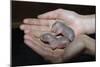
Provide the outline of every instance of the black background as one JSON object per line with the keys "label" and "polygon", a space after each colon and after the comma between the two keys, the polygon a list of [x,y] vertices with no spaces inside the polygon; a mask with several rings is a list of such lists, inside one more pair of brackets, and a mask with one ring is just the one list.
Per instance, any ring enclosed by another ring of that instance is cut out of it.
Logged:
{"label": "black background", "polygon": [[[85,6],[80,5],[64,4],[58,4],[52,3],[54,4],[48,3],[32,2],[27,2],[11,1],[11,23],[22,22],[23,19],[26,18],[36,18],[37,16],[37,15],[53,10],[60,8],[67,9],[67,10],[71,10],[75,11],[80,14],[85,15],[91,14],[95,14],[95,10],[96,6],[89,6],[85,5]],[[50,62],[45,61],[43,58],[36,53],[31,50],[33,49],[31,49],[24,44],[23,39],[23,35],[24,35],[23,31],[22,31],[18,28],[11,28],[12,31],[10,32],[12,32],[11,37],[12,35],[11,40],[11,62],[12,66],[16,66],[35,65],[46,64],[50,64]],[[67,62],[65,63],[78,62],[93,61],[95,61],[95,56],[93,56],[81,54],[81,55],[75,58],[72,58],[74,59]],[[93,35],[88,35],[95,39],[95,34],[91,34]]]}

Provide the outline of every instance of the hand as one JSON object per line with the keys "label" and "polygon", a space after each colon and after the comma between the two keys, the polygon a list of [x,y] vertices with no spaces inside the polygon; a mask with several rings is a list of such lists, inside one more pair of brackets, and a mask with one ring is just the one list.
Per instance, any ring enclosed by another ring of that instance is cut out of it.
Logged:
{"label": "hand", "polygon": [[[29,18],[24,20],[24,23],[29,24],[40,25],[41,26],[48,25],[52,25],[53,23],[46,21],[48,22],[41,22],[44,20],[42,19],[49,20],[47,19],[52,20],[60,20],[64,21],[66,25],[67,25],[73,29],[75,33],[75,36],[79,36],[77,35],[85,33],[88,34],[95,33],[95,15],[81,15],[73,11],[61,9],[56,9],[56,10],[45,13],[38,16],[38,17],[40,21],[33,19],[30,18],[29,20]],[[40,20],[41,19],[43,20]]]}
{"label": "hand", "polygon": [[[75,38],[73,42],[64,49],[57,49],[53,50],[46,44],[42,43],[39,39],[34,37],[34,36],[29,33],[30,34],[25,34],[24,38],[25,40],[24,41],[28,47],[29,46],[31,48],[40,55],[46,60],[51,61],[49,62],[55,63],[64,62],[66,60],[67,61],[71,59],[80,53],[85,53],[95,55],[95,46],[94,48],[95,44],[95,41],[91,38],[87,37],[89,36],[83,35],[79,36],[76,38]],[[92,47],[92,49],[90,48],[91,47]],[[89,46],[90,45],[90,47]]]}
{"label": "hand", "polygon": [[[34,36],[38,38],[40,37],[40,35],[42,35],[44,32],[51,32],[51,29],[50,26],[48,23],[52,24],[56,22],[56,20],[43,20],[43,19],[28,19],[28,21],[25,18],[24,23],[22,25],[20,25],[20,29],[24,31],[24,33],[32,33]],[[27,24],[26,22],[28,22]],[[41,23],[42,23],[42,24]],[[38,24],[39,24],[39,25]],[[40,24],[41,24],[41,25]]]}
{"label": "hand", "polygon": [[62,58],[64,54],[64,49],[58,49],[52,50],[49,45],[45,44],[42,42],[41,42],[39,38],[35,38],[34,35],[33,35],[29,33],[30,34],[25,34],[24,39],[25,44],[29,47],[33,49],[33,51],[37,52],[37,53],[43,57],[44,59],[49,61],[53,63],[55,63],[62,62]]}
{"label": "hand", "polygon": [[[78,35],[84,33],[84,28],[81,23],[82,22],[81,18],[83,18],[78,14],[72,11],[69,11],[61,9],[57,9],[57,10],[46,13],[39,16],[37,17],[40,19],[33,19],[29,18],[24,20],[25,25],[24,23],[21,27],[21,29],[26,33],[25,38],[25,43],[31,48],[43,57],[48,60],[52,62],[61,62],[65,59],[71,58],[75,55],[82,51],[82,50],[86,48],[86,53],[91,53],[89,54],[93,53],[94,55],[95,51],[95,41],[90,38],[84,37],[80,38],[80,36],[77,40]],[[75,36],[77,36],[73,42],[68,46],[67,45],[66,50],[64,49],[59,49],[53,50],[47,45],[41,42],[41,40],[39,43],[39,38],[36,38],[36,36],[38,37],[40,35],[44,32],[51,31],[50,26],[56,22],[56,20],[59,20],[67,22],[64,24],[66,24],[74,30],[75,34]],[[29,38],[28,40],[27,37],[27,36],[31,36]],[[38,46],[37,44],[41,45],[42,46]],[[65,18],[67,17],[67,19],[63,19]],[[33,35],[35,36],[31,37]],[[92,50],[91,48],[92,45]],[[76,48],[79,47],[78,49]],[[86,40],[84,39],[86,38]],[[88,45],[85,45],[86,44]],[[47,48],[44,48],[45,47]],[[38,49],[39,48],[41,49]],[[73,49],[74,48],[76,49]],[[43,52],[45,53],[42,53]]]}
{"label": "hand", "polygon": [[39,20],[35,19],[33,19],[29,18],[24,20],[24,23],[29,24],[39,25],[40,26],[51,25],[56,22],[54,21],[52,22],[54,23],[52,23],[48,21],[43,21],[45,20],[56,20],[65,21],[63,22],[74,30],[76,36],[82,33],[83,33],[83,29],[81,24],[81,20],[79,19],[81,19],[79,14],[75,13],[77,12],[61,9],[57,9],[57,10],[52,11],[42,14],[38,16]]}
{"label": "hand", "polygon": [[[95,55],[95,40],[91,38],[89,38],[89,37],[85,35],[81,35],[75,38],[73,42],[68,45],[67,46],[65,49],[58,49],[52,50],[48,44],[45,44],[40,41],[40,38],[36,38],[34,35],[34,33],[37,33],[33,31],[32,31],[33,27],[31,30],[32,32],[30,32],[26,33],[24,39],[26,40],[24,41],[26,44],[27,45],[39,54],[45,59],[48,60],[53,63],[63,62],[64,60],[68,60],[72,58],[79,53],[84,50],[85,51],[81,53],[85,53]],[[26,26],[23,28],[24,29],[24,32],[26,29],[25,30]],[[42,32],[38,33],[41,34],[41,33]],[[38,30],[37,32],[39,32]]]}
{"label": "hand", "polygon": [[[55,24],[53,24],[52,29],[52,32],[46,32],[48,33],[47,34],[45,33],[42,37],[43,32],[40,37],[40,38],[42,41],[45,41],[49,43],[52,49],[58,48],[62,48],[66,47],[66,45],[72,41],[73,41],[75,35],[74,34],[73,30],[64,24],[58,21],[57,20]],[[36,29],[34,29],[35,27],[34,26],[36,25],[33,25],[33,29],[31,25],[33,24],[29,25],[23,24],[21,27],[22,30],[27,31],[27,30],[30,31],[29,30],[34,32],[32,29],[36,30],[40,32],[41,31],[43,31],[42,27],[44,26],[41,27],[40,25],[41,28],[39,30],[38,26],[39,27],[38,25]],[[57,36],[58,35],[61,37],[57,38]],[[52,33],[53,32],[55,34],[54,36]],[[28,32],[24,32],[27,33],[28,33]],[[36,35],[38,35],[37,33]],[[51,21],[51,20],[50,19],[50,21]],[[45,29],[45,28],[44,27],[44,29]],[[46,29],[47,29],[47,28],[46,27]],[[36,31],[35,32],[36,34]],[[31,33],[32,33],[32,32],[31,31]],[[40,36],[40,33],[39,34]],[[35,35],[35,34],[34,33],[34,35]],[[41,39],[41,38],[42,38],[43,39]]]}
{"label": "hand", "polygon": [[90,34],[95,33],[95,22],[96,24],[95,19],[95,14],[89,15],[81,15],[73,11],[61,9],[56,9],[56,10],[45,13],[38,16],[39,19],[59,19],[65,21],[65,24],[69,25],[69,27],[71,27],[74,31],[76,35],[76,36],[80,34],[87,33],[85,34]]}

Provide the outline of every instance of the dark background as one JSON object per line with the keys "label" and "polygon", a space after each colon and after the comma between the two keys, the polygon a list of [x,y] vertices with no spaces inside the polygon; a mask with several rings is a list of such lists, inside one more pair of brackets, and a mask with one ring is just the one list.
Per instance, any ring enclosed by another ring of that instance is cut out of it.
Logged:
{"label": "dark background", "polygon": [[[12,31],[11,36],[12,36],[11,39],[11,64],[13,66],[34,65],[46,64],[50,64],[50,62],[45,61],[41,56],[34,52],[33,51],[33,50],[26,46],[23,41],[24,41],[23,39],[23,35],[24,35],[23,31],[20,30],[19,27],[14,28],[14,25],[12,24],[21,23],[23,22],[21,21],[25,18],[36,18],[37,16],[37,15],[50,11],[60,8],[67,9],[67,10],[71,10],[75,11],[80,14],[85,15],[91,14],[95,14],[95,10],[96,6],[91,6],[83,5],[85,6],[80,5],[64,4],[47,3],[33,2],[27,2],[11,1],[11,19],[12,17],[11,22],[11,31],[12,29],[11,33]],[[72,58],[74,59],[67,62],[65,63],[78,62],[93,61],[95,61],[95,56],[93,56],[81,54],[81,55],[75,58]],[[88,35],[91,37],[95,39],[95,34],[91,34],[93,35]]]}

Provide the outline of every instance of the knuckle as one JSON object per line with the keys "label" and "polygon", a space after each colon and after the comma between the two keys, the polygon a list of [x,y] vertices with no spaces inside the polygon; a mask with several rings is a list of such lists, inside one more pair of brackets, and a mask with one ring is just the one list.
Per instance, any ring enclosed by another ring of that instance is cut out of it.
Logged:
{"label": "knuckle", "polygon": [[29,19],[29,18],[26,18],[22,20],[24,21],[22,22],[27,23]]}

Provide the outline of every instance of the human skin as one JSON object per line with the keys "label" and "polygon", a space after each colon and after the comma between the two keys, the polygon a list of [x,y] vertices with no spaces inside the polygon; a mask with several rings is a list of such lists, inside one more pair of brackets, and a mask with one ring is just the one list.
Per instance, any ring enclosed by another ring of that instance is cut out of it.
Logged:
{"label": "human skin", "polygon": [[51,61],[49,62],[55,63],[64,62],[64,60],[68,60],[67,61],[69,60],[80,53],[81,52],[82,53],[86,53],[91,55],[95,55],[95,40],[85,35],[82,36],[82,35],[75,37],[74,41],[68,45],[67,46],[65,49],[58,49],[52,50],[50,46],[47,44],[42,43],[39,38],[36,38],[33,34],[33,32],[27,32],[29,33],[25,33],[24,40],[24,41],[26,44],[28,46],[38,53],[40,55],[46,60]]}
{"label": "human skin", "polygon": [[[45,59],[50,61],[54,63],[63,62],[65,58],[67,60],[68,60],[75,56],[76,55],[81,52],[84,53],[90,54],[91,55],[95,55],[95,40],[85,35],[86,36],[80,36],[84,34],[84,33],[86,34],[90,34],[95,33],[95,15],[80,15],[73,11],[70,11],[62,9],[56,9],[58,10],[51,11],[44,14],[38,16],[39,19],[35,19],[31,18],[25,19],[24,22],[26,24],[21,25],[21,29],[24,30],[25,34],[25,41],[26,45],[27,45],[39,54]],[[36,37],[40,36],[45,30],[45,32],[50,31],[51,31],[50,27],[48,27],[55,23],[56,20],[62,20],[66,22],[65,24],[66,24],[74,30],[75,34],[75,39],[70,45],[66,47],[66,51],[65,49],[61,49],[51,50],[50,46],[46,45],[48,44],[41,43],[41,41],[37,41],[40,39]],[[31,36],[35,35],[34,36],[34,37]],[[85,50],[84,51],[84,52],[81,51]],[[34,32],[35,31],[37,32]]]}
{"label": "human skin", "polygon": [[59,19],[65,21],[65,25],[66,24],[73,29],[76,35],[77,37],[77,35],[82,33],[85,34],[83,33],[90,34],[95,33],[95,14],[89,15],[81,15],[73,11],[61,9],[55,9],[57,10],[47,12],[47,13],[42,14],[37,17],[40,19]]}
{"label": "human skin", "polygon": [[[74,31],[69,27],[67,25],[64,24],[64,22],[58,21],[55,20],[55,23],[52,25],[51,29],[55,33],[55,35],[53,35],[49,33],[45,35],[42,37],[43,32],[40,34],[41,36],[40,38],[42,38],[41,40],[45,42],[48,42],[52,49],[56,49],[56,48],[65,48],[67,44],[69,44],[70,42],[72,42],[75,37]],[[41,28],[37,28],[39,30],[43,31],[43,29],[41,30]],[[60,38],[57,38],[59,34],[60,35]],[[36,31],[34,32],[34,30],[33,31],[34,33],[36,33],[37,36],[37,34]],[[25,29],[28,29],[26,26]],[[48,20],[48,21],[52,21],[52,20]],[[44,28],[44,29],[47,29],[47,28]],[[31,25],[29,27],[31,27]],[[53,21],[54,21],[54,20]],[[33,26],[34,27],[34,26]],[[49,27],[50,28],[50,27]],[[48,32],[48,31],[47,31]],[[49,31],[50,32],[50,31]],[[33,34],[34,35],[34,34]],[[39,36],[38,36],[39,37]],[[45,38],[45,39],[44,39]]]}
{"label": "human skin", "polygon": [[[50,29],[51,26],[56,23],[57,20],[63,20],[65,25],[69,26],[70,27],[71,27],[74,32],[76,37],[81,34],[91,34],[95,32],[95,15],[80,15],[77,13],[76,12],[62,9],[59,9],[52,11],[42,14],[37,17],[40,19],[33,19],[29,18],[24,20],[24,22],[25,24],[21,25],[25,27],[24,28],[20,27],[27,33],[29,32],[33,33],[32,31],[36,30],[35,31],[39,30],[38,31],[38,34],[35,32],[34,33],[34,35],[39,37],[40,36],[42,32],[40,31],[52,31],[52,29]],[[63,26],[61,27],[58,26],[59,30],[60,31]],[[27,24],[33,24],[31,26]],[[71,40],[70,38],[72,37],[68,38]],[[63,30],[65,31],[64,28]],[[67,35],[69,36],[68,33]],[[38,35],[39,34],[39,36]]]}
{"label": "human skin", "polygon": [[24,19],[24,23],[27,24],[33,24],[34,25],[33,28],[35,25],[35,28],[33,29],[38,30],[39,26],[42,30],[44,28],[46,30],[48,29],[45,27],[50,26],[55,23],[55,20],[59,20],[64,21],[66,25],[67,25],[74,30],[75,34],[75,36],[77,36],[81,34],[90,34],[95,33],[95,14],[91,15],[81,15],[73,11],[61,9],[55,9],[57,10],[50,11],[46,13],[42,14],[38,16],[38,19],[32,18],[28,18]]}
{"label": "human skin", "polygon": [[46,60],[50,61],[52,63],[58,63],[66,61],[68,61],[74,57],[81,53],[85,53],[91,55],[95,55],[95,40],[91,38],[86,35],[81,35],[75,38],[74,41],[72,41],[69,45],[68,44],[66,48],[62,49],[58,49],[52,50],[49,45],[45,44],[44,43],[40,41],[40,39],[33,37],[35,36],[28,33],[26,35],[25,33],[24,40],[25,44],[36,52]]}

